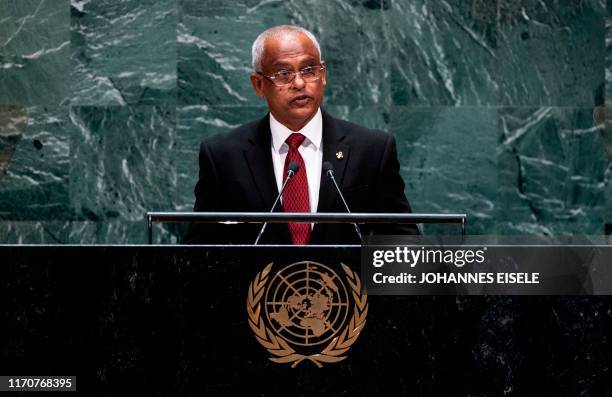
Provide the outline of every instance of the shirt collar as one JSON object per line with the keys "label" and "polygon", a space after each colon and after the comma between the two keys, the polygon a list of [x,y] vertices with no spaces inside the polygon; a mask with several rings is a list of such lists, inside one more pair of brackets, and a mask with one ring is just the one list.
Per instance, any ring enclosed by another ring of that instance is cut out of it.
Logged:
{"label": "shirt collar", "polygon": [[320,107],[311,120],[299,131],[293,131],[291,130],[275,119],[270,111],[270,128],[272,136],[272,144],[274,151],[278,152],[287,139],[292,133],[297,132],[302,134],[306,137],[305,141],[314,145],[317,151],[320,148],[322,139],[322,117]]}

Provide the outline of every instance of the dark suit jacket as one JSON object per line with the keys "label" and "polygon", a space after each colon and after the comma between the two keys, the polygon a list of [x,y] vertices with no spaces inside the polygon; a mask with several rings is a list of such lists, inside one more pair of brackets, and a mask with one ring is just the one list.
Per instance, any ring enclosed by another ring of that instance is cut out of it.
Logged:
{"label": "dark suit jacket", "polygon": [[[239,127],[231,132],[215,136],[201,143],[199,158],[199,179],[194,190],[196,198],[194,211],[241,211],[268,212],[278,194],[273,168],[269,114],[262,119]],[[392,212],[403,213],[412,212],[404,192],[404,183],[399,173],[399,165],[394,137],[388,133],[370,130],[354,124],[334,118],[322,111],[323,162],[328,161],[332,163],[337,181],[352,212]],[[184,238],[184,243],[219,243],[252,244],[257,236],[260,224],[223,225],[192,223]],[[310,244],[360,243],[352,225],[318,224],[312,230]],[[333,184],[326,175],[321,175],[318,212],[346,212]],[[261,244],[292,244],[287,224],[269,224],[261,240]],[[362,226],[363,235],[370,233],[385,234],[419,234],[416,225],[379,225],[375,227]],[[336,152],[343,152],[343,158],[337,159]],[[276,211],[283,211],[279,201]]]}

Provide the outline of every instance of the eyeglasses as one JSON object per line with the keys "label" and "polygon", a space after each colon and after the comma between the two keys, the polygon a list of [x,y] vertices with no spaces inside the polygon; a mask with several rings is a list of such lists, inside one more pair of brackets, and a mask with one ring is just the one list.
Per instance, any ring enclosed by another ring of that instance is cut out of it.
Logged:
{"label": "eyeglasses", "polygon": [[297,74],[300,74],[301,78],[306,82],[312,82],[318,80],[321,76],[326,67],[323,65],[319,65],[317,66],[312,66],[306,67],[296,72],[289,70],[282,70],[271,75],[265,75],[261,72],[257,72],[277,86],[282,86],[290,84],[293,82]]}

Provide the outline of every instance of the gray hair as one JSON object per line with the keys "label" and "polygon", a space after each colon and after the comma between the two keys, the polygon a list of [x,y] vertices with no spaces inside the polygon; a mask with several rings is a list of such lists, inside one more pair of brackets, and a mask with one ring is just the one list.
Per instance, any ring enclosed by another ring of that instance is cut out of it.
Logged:
{"label": "gray hair", "polygon": [[276,38],[282,36],[283,34],[290,33],[296,34],[301,33],[305,34],[314,44],[318,52],[320,59],[321,57],[321,51],[319,43],[313,34],[309,31],[299,26],[293,25],[280,25],[268,29],[263,32],[257,37],[252,46],[252,67],[255,72],[262,72],[262,63],[261,65],[264,50],[265,42],[268,38]]}

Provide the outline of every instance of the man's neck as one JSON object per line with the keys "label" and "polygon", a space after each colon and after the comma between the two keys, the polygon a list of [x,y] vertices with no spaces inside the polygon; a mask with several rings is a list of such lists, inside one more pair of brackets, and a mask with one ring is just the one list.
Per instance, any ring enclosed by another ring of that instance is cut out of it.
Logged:
{"label": "man's neck", "polygon": [[287,128],[294,132],[297,132],[303,129],[312,119],[319,112],[319,108],[306,119],[302,120],[286,120],[278,115],[271,111],[271,113],[276,120]]}
{"label": "man's neck", "polygon": [[[298,131],[306,137],[306,139],[310,142],[317,148],[320,147],[322,140],[322,118],[321,111],[319,108],[314,116]],[[269,116],[270,120],[270,131],[272,135],[272,144],[274,149],[279,151],[282,145],[290,134],[297,131],[292,130],[276,119],[276,117],[271,112]]]}

